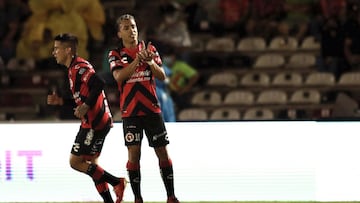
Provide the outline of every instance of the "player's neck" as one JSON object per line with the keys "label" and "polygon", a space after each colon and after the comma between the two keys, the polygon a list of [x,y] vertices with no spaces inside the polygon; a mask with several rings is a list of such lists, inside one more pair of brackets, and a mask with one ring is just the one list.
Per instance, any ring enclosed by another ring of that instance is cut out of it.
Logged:
{"label": "player's neck", "polygon": [[124,47],[130,49],[132,49],[137,48],[138,42],[139,41],[134,41],[127,43],[123,42]]}
{"label": "player's neck", "polygon": [[64,65],[69,68],[73,61],[75,57],[76,56],[70,56],[72,57],[68,57]]}

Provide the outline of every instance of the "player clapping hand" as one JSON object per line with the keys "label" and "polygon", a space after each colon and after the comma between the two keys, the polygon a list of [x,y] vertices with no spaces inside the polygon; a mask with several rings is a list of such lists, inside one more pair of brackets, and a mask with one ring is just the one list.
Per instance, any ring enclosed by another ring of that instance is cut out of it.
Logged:
{"label": "player clapping hand", "polygon": [[58,95],[57,94],[54,90],[51,95],[50,93],[47,97],[47,104],[50,105],[63,105],[63,99]]}
{"label": "player clapping hand", "polygon": [[138,52],[137,55],[141,62],[144,62],[149,63],[154,59],[152,58],[156,55],[155,54],[154,52],[150,50],[151,44],[151,42],[148,42],[147,46],[145,46],[145,42],[143,41],[141,41],[141,46],[142,44],[143,49]]}

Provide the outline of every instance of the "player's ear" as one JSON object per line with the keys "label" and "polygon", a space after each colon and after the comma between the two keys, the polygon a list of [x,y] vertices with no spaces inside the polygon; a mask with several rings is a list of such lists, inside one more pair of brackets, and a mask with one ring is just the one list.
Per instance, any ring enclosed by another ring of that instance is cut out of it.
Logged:
{"label": "player's ear", "polygon": [[117,33],[117,36],[120,40],[122,38],[121,33],[119,30]]}
{"label": "player's ear", "polygon": [[66,47],[65,50],[67,54],[71,54],[72,50],[72,48],[70,47]]}

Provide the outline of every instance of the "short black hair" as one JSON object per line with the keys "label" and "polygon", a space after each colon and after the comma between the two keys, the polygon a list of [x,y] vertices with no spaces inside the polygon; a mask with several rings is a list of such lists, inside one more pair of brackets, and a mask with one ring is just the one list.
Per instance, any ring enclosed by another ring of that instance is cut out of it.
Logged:
{"label": "short black hair", "polygon": [[133,15],[129,14],[125,14],[121,15],[121,16],[117,18],[116,23],[116,30],[119,31],[120,29],[120,27],[121,21],[126,20],[135,20],[135,17]]}
{"label": "short black hair", "polygon": [[74,53],[76,53],[78,44],[78,40],[77,36],[74,35],[70,33],[62,33],[55,36],[54,40],[56,41],[60,41],[62,43],[66,43],[70,46]]}

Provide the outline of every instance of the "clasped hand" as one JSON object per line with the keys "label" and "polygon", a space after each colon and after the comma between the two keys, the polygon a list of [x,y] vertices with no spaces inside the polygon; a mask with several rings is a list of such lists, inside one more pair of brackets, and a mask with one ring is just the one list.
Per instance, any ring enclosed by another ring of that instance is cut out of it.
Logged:
{"label": "clasped hand", "polygon": [[78,118],[83,118],[89,109],[90,107],[86,104],[84,103],[78,106],[74,109],[74,115]]}
{"label": "clasped hand", "polygon": [[52,94],[49,94],[47,97],[47,104],[50,105],[62,105],[63,101],[62,98],[57,95],[56,92],[52,92]]}
{"label": "clasped hand", "polygon": [[151,60],[152,62],[154,55],[155,57],[155,53],[154,52],[150,50],[151,44],[151,42],[148,42],[147,46],[145,46],[145,42],[143,41],[141,41],[141,42],[143,49],[138,52],[137,55],[137,56],[141,63],[142,62],[151,63]]}

